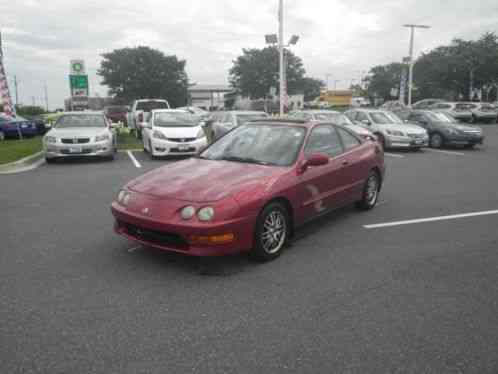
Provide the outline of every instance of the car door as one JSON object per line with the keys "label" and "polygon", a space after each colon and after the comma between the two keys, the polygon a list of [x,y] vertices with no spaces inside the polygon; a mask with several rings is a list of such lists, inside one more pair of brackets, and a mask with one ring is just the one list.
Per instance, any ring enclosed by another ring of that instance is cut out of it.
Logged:
{"label": "car door", "polygon": [[343,127],[336,126],[336,130],[338,131],[344,151],[344,153],[340,156],[344,171],[344,184],[343,189],[344,203],[351,203],[360,200],[362,195],[364,185],[370,171],[370,162],[373,151],[366,142],[362,142],[353,132],[342,128]]}
{"label": "car door", "polygon": [[342,193],[342,187],[347,183],[344,166],[342,163],[343,146],[335,129],[332,125],[319,125],[313,128],[307,140],[304,150],[305,158],[315,153],[323,154],[328,156],[330,160],[328,164],[315,167],[308,167],[299,177],[299,192],[302,197],[301,204],[301,209],[304,220],[310,219],[316,216],[336,208],[342,204],[344,197]]}

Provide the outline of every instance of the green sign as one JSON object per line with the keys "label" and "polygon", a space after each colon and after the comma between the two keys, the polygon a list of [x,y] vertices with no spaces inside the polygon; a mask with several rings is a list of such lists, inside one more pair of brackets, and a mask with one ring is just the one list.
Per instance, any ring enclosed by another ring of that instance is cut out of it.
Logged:
{"label": "green sign", "polygon": [[88,90],[88,76],[86,75],[70,75],[70,84],[71,90],[76,89],[81,89]]}

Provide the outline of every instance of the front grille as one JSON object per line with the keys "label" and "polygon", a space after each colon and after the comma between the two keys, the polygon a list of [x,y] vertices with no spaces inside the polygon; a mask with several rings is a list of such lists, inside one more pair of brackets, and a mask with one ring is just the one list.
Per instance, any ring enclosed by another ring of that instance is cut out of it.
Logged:
{"label": "front grille", "polygon": [[172,148],[170,149],[170,153],[185,153],[194,152],[196,151],[195,147],[190,147],[186,149],[184,149]]}
{"label": "front grille", "polygon": [[68,154],[77,155],[91,154],[94,151],[91,149],[82,149],[82,151],[80,152],[72,152],[68,149],[61,149],[60,152],[61,154],[70,155]]}
{"label": "front grille", "polygon": [[172,142],[181,143],[185,143],[192,142],[196,140],[196,138],[168,138],[167,140]]}
{"label": "front grille", "polygon": [[90,138],[62,138],[61,141],[64,144],[85,144],[90,142]]}
{"label": "front grille", "polygon": [[409,137],[415,139],[423,139],[425,138],[424,134],[408,134]]}
{"label": "front grille", "polygon": [[170,233],[151,230],[139,227],[134,225],[128,224],[121,224],[121,226],[125,228],[127,234],[137,239],[154,244],[172,248],[182,250],[188,250],[188,244],[183,237],[177,234]]}

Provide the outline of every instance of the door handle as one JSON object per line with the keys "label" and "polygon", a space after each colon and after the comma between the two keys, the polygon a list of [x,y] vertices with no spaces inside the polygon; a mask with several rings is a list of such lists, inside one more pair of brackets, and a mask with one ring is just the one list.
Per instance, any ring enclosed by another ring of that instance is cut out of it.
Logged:
{"label": "door handle", "polygon": [[342,165],[345,166],[349,165],[349,161],[348,160],[344,160],[343,162],[342,160]]}

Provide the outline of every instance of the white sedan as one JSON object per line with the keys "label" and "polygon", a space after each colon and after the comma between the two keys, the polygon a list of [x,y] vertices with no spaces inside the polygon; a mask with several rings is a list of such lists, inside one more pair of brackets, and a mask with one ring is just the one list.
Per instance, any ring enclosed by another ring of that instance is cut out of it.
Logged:
{"label": "white sedan", "polygon": [[153,110],[150,115],[147,123],[144,125],[142,133],[144,150],[150,154],[151,158],[173,155],[183,156],[194,155],[207,146],[207,138],[198,118],[189,114],[182,110]]}

